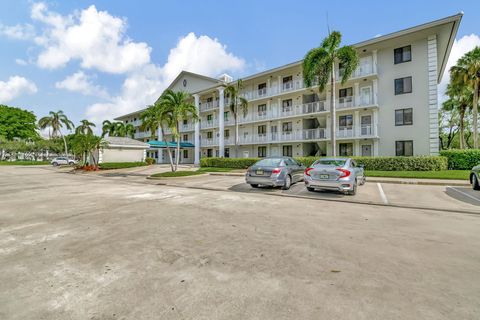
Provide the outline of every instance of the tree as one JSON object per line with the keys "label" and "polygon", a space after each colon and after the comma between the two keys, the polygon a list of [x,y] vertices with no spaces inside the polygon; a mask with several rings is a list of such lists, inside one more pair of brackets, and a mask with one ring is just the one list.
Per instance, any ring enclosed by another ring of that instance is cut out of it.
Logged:
{"label": "tree", "polygon": [[471,106],[472,96],[472,91],[468,88],[464,86],[454,82],[453,82],[448,85],[446,93],[450,98],[444,102],[442,106],[442,110],[449,111],[453,114],[457,114],[458,123],[459,139],[459,145],[460,149],[464,149],[466,147],[465,136],[465,119],[469,106]]}
{"label": "tree", "polygon": [[242,80],[238,80],[235,84],[229,84],[225,89],[226,97],[227,97],[230,110],[233,115],[234,119],[235,131],[235,157],[238,157],[238,152],[239,142],[238,140],[239,136],[238,132],[239,128],[238,118],[241,113],[245,118],[248,113],[248,102],[245,98],[240,96],[240,93],[243,88],[243,84]]}
{"label": "tree", "polygon": [[71,130],[74,126],[73,122],[69,120],[67,116],[60,109],[58,112],[49,111],[49,116],[44,117],[39,120],[38,124],[41,129],[52,128],[52,132],[50,134],[50,138],[55,138],[59,136],[63,139],[64,143],[65,151],[65,156],[68,156],[68,152],[67,143],[65,138],[61,131],[61,127],[65,126],[67,130]]}
{"label": "tree", "polygon": [[330,81],[331,90],[330,95],[331,129],[331,138],[332,156],[336,157],[336,120],[335,97],[335,64],[338,61],[342,68],[343,73],[341,77],[342,86],[351,76],[357,67],[359,62],[359,58],[356,50],[351,46],[346,46],[340,47],[341,41],[341,33],[337,31],[332,31],[322,42],[320,47],[311,49],[306,55],[303,62],[303,73],[304,81],[307,86],[311,86],[318,82],[318,88],[321,93],[325,90],[328,82]]}
{"label": "tree", "polygon": [[175,91],[168,89],[160,96],[159,102],[161,113],[168,120],[167,123],[177,144],[174,171],[178,170],[178,166],[180,157],[180,134],[179,129],[181,121],[190,117],[195,121],[198,121],[198,116],[196,108],[192,101],[190,94],[182,91]]}
{"label": "tree", "polygon": [[458,120],[459,117],[458,112],[455,108],[451,108],[449,103],[444,102],[443,106],[439,111],[439,136],[440,146],[442,150],[448,149],[452,148],[454,141],[456,138],[459,131]]}
{"label": "tree", "polygon": [[102,124],[102,137],[103,137],[108,134],[109,136],[114,137],[129,137],[133,139],[134,137],[135,131],[135,127],[131,124],[126,124],[122,122],[110,122],[109,120],[105,120]]}
{"label": "tree", "polygon": [[5,106],[7,105],[0,105],[0,136],[2,136],[8,140],[13,140],[14,138],[23,139],[35,139],[39,138],[39,134],[36,130],[36,117],[32,112],[20,109],[20,108]]}
{"label": "tree", "polygon": [[94,123],[87,120],[81,120],[80,122],[81,124],[76,128],[75,133],[78,134],[93,134],[93,129],[91,128],[96,126]]}
{"label": "tree", "polygon": [[478,142],[478,106],[480,83],[480,47],[475,47],[474,49],[467,53],[457,61],[457,64],[450,69],[451,83],[468,88],[473,92],[472,104],[473,130],[473,146],[476,150],[479,147]]}
{"label": "tree", "polygon": [[83,155],[83,164],[86,165],[90,156],[93,162],[93,166],[97,166],[99,160],[95,158],[94,151],[104,147],[109,144],[101,137],[96,136],[92,134],[77,134],[72,138],[72,143],[73,149],[75,153]]}

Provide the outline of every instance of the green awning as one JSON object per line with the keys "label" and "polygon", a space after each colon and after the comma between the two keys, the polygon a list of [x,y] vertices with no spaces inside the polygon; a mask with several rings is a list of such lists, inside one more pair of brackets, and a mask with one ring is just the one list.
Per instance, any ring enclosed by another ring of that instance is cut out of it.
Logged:
{"label": "green awning", "polygon": [[[163,142],[165,141],[159,141],[153,140],[148,142],[147,143],[153,148],[165,148],[167,147],[167,143]],[[180,142],[180,147],[183,148],[190,148],[194,147],[194,144],[187,142]],[[177,143],[175,142],[168,142],[168,148],[169,147],[173,148],[177,147]]]}

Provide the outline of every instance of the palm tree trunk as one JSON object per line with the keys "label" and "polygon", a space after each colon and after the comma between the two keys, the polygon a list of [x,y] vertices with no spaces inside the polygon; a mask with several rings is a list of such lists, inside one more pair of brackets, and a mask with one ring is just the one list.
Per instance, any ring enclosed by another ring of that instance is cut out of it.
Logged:
{"label": "palm tree trunk", "polygon": [[473,103],[473,110],[472,114],[473,118],[473,143],[474,149],[478,149],[478,96],[479,84],[479,80],[475,80],[474,88]]}
{"label": "palm tree trunk", "polygon": [[330,105],[331,119],[331,139],[332,157],[336,157],[337,153],[336,146],[336,120],[335,99],[335,64],[336,63],[332,62],[331,79],[331,90],[330,97],[331,101]]}
{"label": "palm tree trunk", "polygon": [[61,135],[64,142],[65,155],[68,159],[68,152],[66,140],[63,134],[60,132],[60,136]]}
{"label": "palm tree trunk", "polygon": [[235,113],[234,112],[235,129],[235,158],[238,158],[238,143],[239,145],[238,136],[238,127],[237,114]]}
{"label": "palm tree trunk", "polygon": [[460,149],[464,149],[465,147],[465,132],[464,122],[465,112],[465,108],[462,107],[460,110],[459,117],[459,129],[460,133],[459,140],[459,145]]}
{"label": "palm tree trunk", "polygon": [[176,157],[175,161],[176,159],[175,171],[178,170],[179,161],[180,157],[180,142],[179,125],[177,121],[177,134],[176,140],[177,140]]}
{"label": "palm tree trunk", "polygon": [[173,172],[175,171],[174,168],[172,156],[170,148],[167,141],[166,140],[164,130],[162,125],[161,127],[162,134],[162,138],[163,142],[165,142],[167,148],[167,152],[169,157],[170,167],[171,165],[171,171]]}

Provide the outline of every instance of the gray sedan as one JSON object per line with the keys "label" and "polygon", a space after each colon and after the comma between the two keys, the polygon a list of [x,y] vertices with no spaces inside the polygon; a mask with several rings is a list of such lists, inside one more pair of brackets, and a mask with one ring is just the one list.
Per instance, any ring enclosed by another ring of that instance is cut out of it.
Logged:
{"label": "gray sedan", "polygon": [[280,186],[283,190],[288,190],[293,183],[303,180],[303,172],[306,168],[291,157],[270,157],[260,160],[250,167],[248,169],[246,173],[246,183],[250,184],[253,188],[257,188],[259,185],[272,186]]}
{"label": "gray sedan", "polygon": [[473,190],[480,190],[480,164],[479,166],[475,166],[471,171],[470,176],[470,182],[472,186]]}
{"label": "gray sedan", "polygon": [[304,177],[305,184],[308,191],[313,191],[316,189],[327,189],[340,191],[350,195],[355,195],[357,191],[357,185],[363,185],[366,181],[363,166],[358,166],[352,158],[323,158],[313,163],[310,167],[305,170]]}

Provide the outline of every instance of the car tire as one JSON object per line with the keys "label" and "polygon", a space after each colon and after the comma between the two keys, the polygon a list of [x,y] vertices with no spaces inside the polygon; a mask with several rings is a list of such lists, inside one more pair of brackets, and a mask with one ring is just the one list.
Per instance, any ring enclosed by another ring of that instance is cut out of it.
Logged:
{"label": "car tire", "polygon": [[58,166],[60,165],[56,162],[53,162],[52,165],[56,167],[57,166]]}
{"label": "car tire", "polygon": [[363,176],[359,185],[362,186],[366,183],[366,178],[367,177]]}
{"label": "car tire", "polygon": [[475,174],[473,174],[472,181],[472,189],[475,190],[480,190],[480,185],[478,180]]}
{"label": "car tire", "polygon": [[306,187],[306,189],[310,192],[314,192],[315,190],[315,188],[311,187]]}
{"label": "car tire", "polygon": [[257,188],[260,186],[257,184],[251,184],[249,185],[253,188]]}
{"label": "car tire", "polygon": [[356,195],[357,189],[357,182],[356,180],[353,186],[352,190],[348,191],[347,194],[352,196]]}
{"label": "car tire", "polygon": [[70,165],[74,165],[76,163],[72,162],[67,163]]}
{"label": "car tire", "polygon": [[285,182],[283,187],[282,185],[282,190],[286,190],[290,189],[292,183],[292,179],[290,175],[287,175],[285,179]]}

